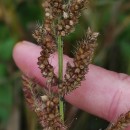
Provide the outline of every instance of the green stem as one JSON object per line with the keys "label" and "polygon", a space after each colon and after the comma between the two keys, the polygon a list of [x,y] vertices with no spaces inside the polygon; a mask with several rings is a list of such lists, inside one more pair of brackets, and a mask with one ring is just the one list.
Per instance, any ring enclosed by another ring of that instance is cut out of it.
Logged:
{"label": "green stem", "polygon": [[[61,36],[58,36],[58,63],[59,67],[58,65],[59,70],[58,71],[59,81],[61,82],[63,78],[63,42]],[[62,97],[59,97],[59,106],[61,118],[64,123],[64,104],[62,100]]]}

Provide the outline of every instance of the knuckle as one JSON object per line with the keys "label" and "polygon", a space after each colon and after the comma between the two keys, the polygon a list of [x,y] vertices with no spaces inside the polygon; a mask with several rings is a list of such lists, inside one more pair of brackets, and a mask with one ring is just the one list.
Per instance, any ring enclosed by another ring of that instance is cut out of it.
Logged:
{"label": "knuckle", "polygon": [[122,90],[121,89],[117,89],[119,90],[115,91],[112,97],[108,110],[107,114],[108,120],[112,120],[110,121],[114,120],[118,115],[119,117],[118,113],[119,115],[119,105],[121,102],[120,103],[122,95]]}

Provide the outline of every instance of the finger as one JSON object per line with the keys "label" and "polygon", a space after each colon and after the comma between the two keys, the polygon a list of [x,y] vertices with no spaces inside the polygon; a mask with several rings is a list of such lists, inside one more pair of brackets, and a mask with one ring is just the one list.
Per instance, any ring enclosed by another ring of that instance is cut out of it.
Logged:
{"label": "finger", "polygon": [[[80,108],[88,112],[103,118],[109,120],[109,121],[114,119],[122,113],[126,112],[126,111],[130,110],[129,96],[130,94],[130,77],[125,75],[126,74],[118,74],[114,72],[106,70],[102,68],[92,65],[90,65],[88,74],[86,76],[86,80],[82,82],[81,86],[77,89],[75,90],[71,93],[66,96],[66,100],[75,106]],[[17,44],[14,49],[13,56],[15,61],[17,65],[23,72],[24,73],[30,77],[33,78],[37,79],[40,83],[44,85],[45,81],[46,80],[42,77],[37,65],[37,58],[40,54],[40,47],[28,42],[23,42],[18,44]],[[57,67],[58,65],[57,56],[55,53],[50,59],[50,60],[54,67],[57,73],[58,68]],[[71,59],[66,56],[64,58],[64,65],[68,60],[71,61]],[[65,64],[64,67],[65,69]]]}

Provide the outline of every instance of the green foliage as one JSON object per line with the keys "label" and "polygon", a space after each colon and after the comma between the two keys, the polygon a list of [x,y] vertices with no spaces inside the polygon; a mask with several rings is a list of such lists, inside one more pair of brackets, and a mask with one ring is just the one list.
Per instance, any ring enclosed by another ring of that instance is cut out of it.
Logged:
{"label": "green foliage", "polygon": [[12,101],[13,97],[12,99],[13,94],[12,96],[12,90],[10,85],[8,84],[9,85],[4,86],[6,85],[2,85],[0,88],[0,107],[1,105],[0,110],[0,121],[4,122],[3,123],[7,122],[12,108]]}
{"label": "green foliage", "polygon": [[9,38],[5,40],[3,45],[2,43],[0,46],[0,59],[4,61],[9,61],[11,59],[12,55],[12,53],[13,47],[16,41],[17,40],[13,38]]}

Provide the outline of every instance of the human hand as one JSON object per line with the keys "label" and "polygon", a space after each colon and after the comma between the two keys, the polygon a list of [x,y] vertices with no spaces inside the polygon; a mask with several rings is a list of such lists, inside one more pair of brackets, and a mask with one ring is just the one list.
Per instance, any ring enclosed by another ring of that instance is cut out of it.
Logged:
{"label": "human hand", "polygon": [[[96,115],[109,121],[113,121],[115,119],[121,114],[126,112],[130,110],[130,102],[129,98],[130,94],[130,76],[129,76],[125,74],[121,74],[103,69],[103,68],[95,66],[96,65],[90,65],[89,67],[89,71],[86,75],[86,80],[82,82],[81,86],[66,96],[65,95],[65,100],[77,107],[92,114]],[[28,76],[37,80],[40,84],[45,85],[45,78],[43,78],[37,64],[37,57],[39,57],[40,53],[40,47],[31,43],[24,41],[25,42],[18,43],[15,47],[13,53],[13,57],[17,66],[19,67],[22,72]],[[57,54],[53,54],[55,55],[50,58],[50,60],[56,71],[57,73],[58,69],[57,67],[58,65]],[[68,61],[72,62],[72,59],[67,56],[64,56],[64,69],[67,62]],[[127,129],[130,130],[130,128]]]}

